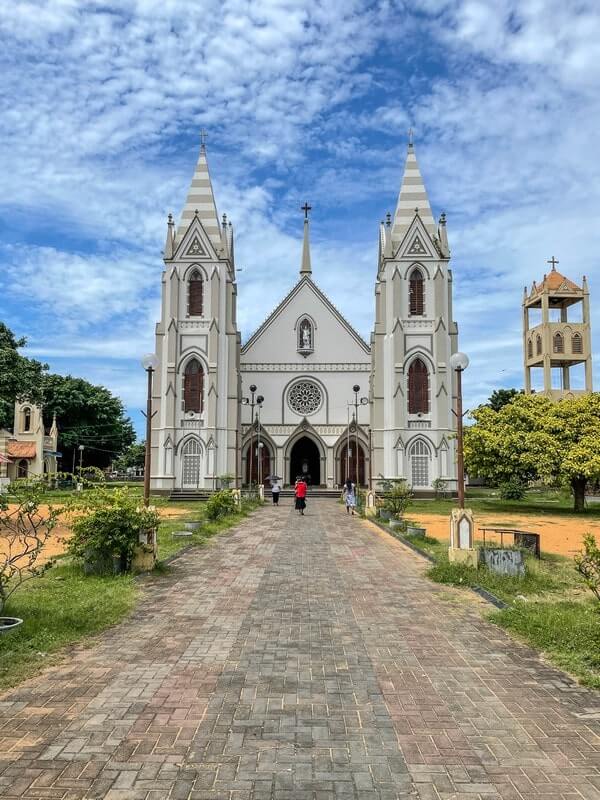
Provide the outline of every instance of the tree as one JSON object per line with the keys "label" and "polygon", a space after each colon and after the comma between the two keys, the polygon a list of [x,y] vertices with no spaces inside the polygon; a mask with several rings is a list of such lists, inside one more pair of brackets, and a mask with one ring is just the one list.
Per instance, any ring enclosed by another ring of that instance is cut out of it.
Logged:
{"label": "tree", "polygon": [[488,405],[495,411],[499,411],[503,406],[509,403],[517,396],[521,393],[523,393],[513,388],[508,389],[502,388],[493,391],[488,401]]}
{"label": "tree", "polygon": [[542,395],[516,395],[513,400],[496,411],[489,406],[481,406],[472,413],[475,424],[465,429],[465,465],[470,474],[480,476],[497,483],[518,480],[525,482],[538,478],[547,481],[560,481],[570,486],[573,494],[575,511],[583,511],[585,504],[585,489],[587,481],[600,478],[600,394],[592,393],[572,399],[565,399],[555,402]]}
{"label": "tree", "polygon": [[47,365],[21,355],[18,350],[26,345],[26,338],[17,339],[13,333],[4,323],[0,322],[0,428],[12,428],[14,417],[14,405],[16,400],[22,401],[27,400],[33,403],[41,403],[42,374],[48,369]]}
{"label": "tree", "polygon": [[118,458],[113,461],[112,465],[114,469],[120,472],[124,472],[129,468],[143,468],[145,465],[145,441],[141,442],[136,442],[130,445]]}
{"label": "tree", "polygon": [[135,441],[135,434],[131,420],[125,414],[123,403],[106,388],[94,385],[83,379],[60,375],[48,374],[43,378],[43,410],[45,423],[50,424],[53,414],[57,415],[59,431],[59,449],[63,455],[63,466],[70,471],[74,453],[77,466],[79,462],[78,445],[84,445],[83,460],[86,466],[105,467]]}

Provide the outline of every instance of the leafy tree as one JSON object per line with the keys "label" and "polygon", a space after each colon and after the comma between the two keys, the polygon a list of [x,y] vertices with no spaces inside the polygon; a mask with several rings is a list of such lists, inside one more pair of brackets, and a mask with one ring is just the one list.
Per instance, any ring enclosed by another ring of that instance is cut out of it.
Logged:
{"label": "leafy tree", "polygon": [[143,468],[145,465],[145,441],[141,442],[136,442],[132,444],[116,459],[112,463],[113,468],[120,472],[132,468]]}
{"label": "leafy tree", "polygon": [[555,402],[542,395],[518,395],[496,412],[489,406],[481,406],[472,413],[475,424],[465,429],[465,464],[470,474],[481,476],[496,483],[518,480],[524,483],[536,478],[548,481],[560,481],[570,486],[573,494],[575,511],[584,511],[586,482],[600,477],[600,394],[592,393],[572,399],[565,399]]}
{"label": "leafy tree", "polygon": [[47,365],[22,355],[17,351],[26,345],[26,338],[17,339],[13,333],[4,323],[0,322],[0,428],[12,428],[14,417],[14,404],[16,400],[28,400],[34,403],[40,403],[42,398],[41,392],[42,378],[44,371],[48,369]]}
{"label": "leafy tree", "polygon": [[499,411],[503,406],[509,403],[517,396],[522,393],[513,388],[508,389],[503,388],[494,390],[488,401],[488,405],[495,411]]}
{"label": "leafy tree", "polygon": [[105,467],[135,441],[135,434],[131,420],[125,414],[123,402],[104,387],[94,385],[83,379],[59,375],[49,374],[43,378],[44,414],[45,423],[50,424],[53,414],[56,413],[59,427],[59,449],[63,455],[63,466],[70,470],[74,451],[76,466],[79,462],[78,445],[84,445],[83,460],[86,466]]}

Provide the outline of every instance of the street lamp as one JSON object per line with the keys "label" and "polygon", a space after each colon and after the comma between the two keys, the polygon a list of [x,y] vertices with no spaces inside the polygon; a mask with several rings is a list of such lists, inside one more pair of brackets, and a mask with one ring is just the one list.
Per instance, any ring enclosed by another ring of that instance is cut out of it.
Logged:
{"label": "street lamp", "polygon": [[251,409],[250,432],[250,441],[249,452],[250,456],[249,465],[249,486],[252,482],[253,462],[253,437],[254,415],[254,408],[257,403],[260,407],[264,401],[264,397],[261,395],[255,398],[255,394],[257,390],[256,384],[251,384],[249,388],[251,394],[251,398],[245,397],[240,401],[245,405],[250,405]]}
{"label": "street lamp", "polygon": [[460,352],[456,352],[450,358],[450,366],[456,373],[457,400],[456,403],[457,407],[455,412],[457,420],[457,483],[459,508],[464,509],[465,490],[464,479],[463,429],[462,390],[462,372],[469,366],[469,359],[467,355]]}
{"label": "street lamp", "polygon": [[155,354],[151,353],[143,356],[141,363],[147,374],[147,402],[145,415],[146,419],[145,463],[144,468],[144,484],[143,501],[145,506],[149,506],[150,490],[151,458],[151,448],[152,418],[154,415],[152,411],[152,386],[153,374],[158,366],[158,359]]}
{"label": "street lamp", "polygon": [[357,398],[360,391],[360,386],[356,383],[352,389],[355,396],[353,405],[355,409],[355,443],[356,485],[357,498],[358,498],[359,484],[359,458],[358,417],[358,411],[359,405],[366,405],[370,401],[365,397]]}

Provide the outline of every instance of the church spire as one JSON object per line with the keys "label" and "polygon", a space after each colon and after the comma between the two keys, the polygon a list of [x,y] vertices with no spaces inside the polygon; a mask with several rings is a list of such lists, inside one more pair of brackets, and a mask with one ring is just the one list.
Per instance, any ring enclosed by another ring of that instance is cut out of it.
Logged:
{"label": "church spire", "polygon": [[392,240],[398,244],[404,236],[417,213],[431,236],[435,236],[435,225],[425,186],[418,166],[411,129],[409,133],[408,149],[403,178],[395,213],[392,231]]}
{"label": "church spire", "polygon": [[311,209],[311,208],[306,201],[304,205],[301,209],[304,213],[304,225],[303,246],[300,273],[301,276],[312,274],[310,251],[309,228],[309,220],[308,215]]}
{"label": "church spire", "polygon": [[177,231],[177,244],[181,241],[196,214],[211,242],[217,251],[221,248],[221,227],[219,223],[215,201],[206,156],[206,134],[202,130],[201,137],[201,146],[198,160],[182,213]]}

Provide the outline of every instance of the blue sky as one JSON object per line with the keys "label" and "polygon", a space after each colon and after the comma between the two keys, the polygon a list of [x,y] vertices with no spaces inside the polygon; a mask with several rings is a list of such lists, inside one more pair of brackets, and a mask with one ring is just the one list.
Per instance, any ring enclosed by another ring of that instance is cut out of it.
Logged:
{"label": "blue sky", "polygon": [[227,212],[235,225],[237,263],[240,267],[238,316],[245,339],[296,281],[301,249],[302,217],[299,207],[306,198],[312,205],[313,276],[354,326],[368,339],[372,323],[378,223],[394,207],[402,175],[408,126],[414,127],[417,153],[435,215],[447,213],[460,344],[473,363],[464,379],[467,406],[483,401],[495,387],[522,386],[521,307],[523,286],[541,278],[552,254],[560,260],[559,269],[578,282],[585,273],[590,281],[595,352],[600,334],[594,299],[600,297],[600,161],[596,144],[600,107],[600,11],[595,3],[551,0],[412,0],[408,2],[189,0],[125,0],[116,5],[81,0],[24,0],[0,9],[1,51],[0,165],[2,176],[0,231],[0,319],[30,341],[26,353],[47,361],[52,369],[102,383],[121,396],[140,430],[145,385],[139,357],[153,348],[153,330],[158,317],[166,213],[181,211],[197,155],[200,127],[208,130],[208,154],[219,213]]}

